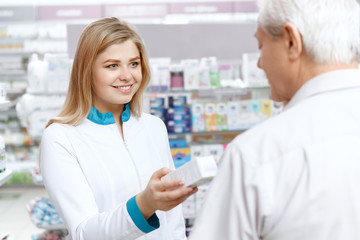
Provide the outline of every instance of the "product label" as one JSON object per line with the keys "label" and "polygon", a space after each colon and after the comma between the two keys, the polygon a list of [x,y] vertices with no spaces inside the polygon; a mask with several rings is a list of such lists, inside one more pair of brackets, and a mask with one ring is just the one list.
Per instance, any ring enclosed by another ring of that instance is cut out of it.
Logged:
{"label": "product label", "polygon": [[175,167],[176,168],[180,167],[181,166],[190,161],[191,156],[190,149],[191,148],[181,148],[177,149],[171,149],[171,152],[173,159]]}
{"label": "product label", "polygon": [[0,7],[0,21],[32,21],[36,20],[36,14],[35,7],[29,6],[11,6],[7,7]]}
{"label": "product label", "polygon": [[201,132],[205,131],[205,119],[204,104],[202,103],[193,103],[192,106],[191,116],[192,130],[194,132]]}
{"label": "product label", "polygon": [[216,110],[217,116],[217,127],[218,131],[224,131],[228,130],[227,112],[227,104],[225,103],[217,103],[216,107],[217,111]]}
{"label": "product label", "polygon": [[76,19],[92,19],[101,18],[102,16],[102,7],[99,5],[86,5],[88,6],[82,5],[77,6],[75,5],[67,5],[65,6],[39,6],[38,9],[38,16],[39,20],[53,20]]}
{"label": "product label", "polygon": [[205,106],[205,130],[208,131],[217,131],[217,120],[216,107],[215,103],[206,103]]}
{"label": "product label", "polygon": [[5,151],[4,149],[0,149],[0,173],[4,171],[5,171],[6,167],[6,158]]}

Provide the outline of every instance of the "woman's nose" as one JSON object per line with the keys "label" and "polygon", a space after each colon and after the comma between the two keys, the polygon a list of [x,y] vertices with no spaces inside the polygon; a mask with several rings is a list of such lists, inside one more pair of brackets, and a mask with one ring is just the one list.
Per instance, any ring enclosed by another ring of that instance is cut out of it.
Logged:
{"label": "woman's nose", "polygon": [[125,81],[129,81],[131,78],[131,74],[130,70],[126,67],[124,67],[120,69],[120,74],[119,76],[120,80]]}

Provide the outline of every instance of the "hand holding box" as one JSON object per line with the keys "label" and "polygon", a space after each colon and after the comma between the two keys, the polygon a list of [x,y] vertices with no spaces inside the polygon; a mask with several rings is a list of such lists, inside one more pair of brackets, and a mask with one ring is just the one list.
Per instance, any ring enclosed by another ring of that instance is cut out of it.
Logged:
{"label": "hand holding box", "polygon": [[169,180],[180,179],[185,182],[184,186],[198,186],[210,181],[216,176],[217,171],[217,167],[214,156],[208,156],[200,157],[200,156],[191,160],[174,171],[162,177],[162,180]]}

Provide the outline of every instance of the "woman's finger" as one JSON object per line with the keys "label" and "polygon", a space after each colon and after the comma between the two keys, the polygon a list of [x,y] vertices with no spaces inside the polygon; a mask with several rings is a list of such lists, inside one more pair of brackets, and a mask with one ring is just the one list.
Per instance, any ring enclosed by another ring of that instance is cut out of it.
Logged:
{"label": "woman's finger", "polygon": [[173,190],[177,188],[182,187],[184,185],[184,181],[179,179],[177,180],[162,180],[157,183],[153,183],[156,184],[158,184],[159,188],[160,191]]}
{"label": "woman's finger", "polygon": [[179,188],[177,189],[160,192],[158,196],[165,201],[173,201],[180,198],[185,197],[187,197],[197,191],[192,187],[182,187],[184,188]]}
{"label": "woman's finger", "polygon": [[171,169],[164,167],[160,169],[153,173],[152,177],[150,178],[156,180],[161,180],[161,178],[172,171]]}
{"label": "woman's finger", "polygon": [[169,210],[178,205],[184,201],[190,196],[198,191],[198,189],[197,188],[193,188],[191,192],[188,193],[190,194],[187,194],[173,200],[164,202],[162,206],[163,209],[161,210]]}

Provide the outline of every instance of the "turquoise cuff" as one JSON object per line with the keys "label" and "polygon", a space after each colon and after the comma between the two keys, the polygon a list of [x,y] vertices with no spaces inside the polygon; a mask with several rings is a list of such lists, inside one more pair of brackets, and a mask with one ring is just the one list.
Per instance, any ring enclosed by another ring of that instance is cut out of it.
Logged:
{"label": "turquoise cuff", "polygon": [[137,203],[136,202],[136,196],[135,196],[128,200],[128,201],[126,205],[127,206],[127,210],[131,218],[135,224],[142,232],[147,233],[148,233],[159,228],[160,226],[159,220],[156,214],[155,213],[147,220],[146,220],[138,207]]}

